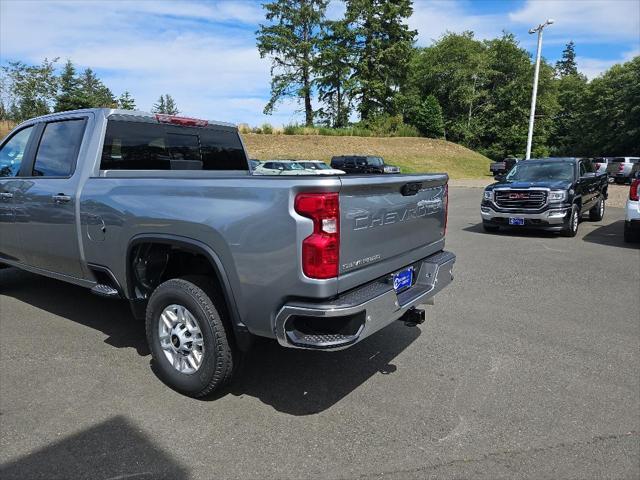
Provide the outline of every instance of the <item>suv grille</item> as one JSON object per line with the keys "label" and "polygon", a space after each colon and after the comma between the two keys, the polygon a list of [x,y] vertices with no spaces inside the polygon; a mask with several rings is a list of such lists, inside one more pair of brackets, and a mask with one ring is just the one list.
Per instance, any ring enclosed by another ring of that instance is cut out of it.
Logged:
{"label": "suv grille", "polygon": [[495,202],[498,207],[502,208],[525,209],[539,209],[543,207],[547,200],[547,192],[540,190],[495,190]]}

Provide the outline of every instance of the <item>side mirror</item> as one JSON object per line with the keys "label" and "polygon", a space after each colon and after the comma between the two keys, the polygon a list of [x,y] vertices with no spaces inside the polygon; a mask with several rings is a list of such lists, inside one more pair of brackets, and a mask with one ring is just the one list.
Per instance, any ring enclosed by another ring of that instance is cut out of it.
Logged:
{"label": "side mirror", "polygon": [[499,175],[495,175],[494,178],[496,181],[501,182],[505,180],[506,179],[506,175],[500,174]]}

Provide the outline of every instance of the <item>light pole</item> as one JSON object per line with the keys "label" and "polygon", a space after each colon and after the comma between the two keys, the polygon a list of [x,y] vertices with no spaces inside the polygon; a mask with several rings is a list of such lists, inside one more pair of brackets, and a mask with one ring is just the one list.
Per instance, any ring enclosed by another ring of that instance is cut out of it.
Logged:
{"label": "light pole", "polygon": [[554,23],[554,19],[547,19],[544,23],[539,25],[536,27],[529,30],[529,34],[538,33],[537,47],[536,60],[534,74],[533,87],[531,103],[527,143],[525,159],[530,159],[531,154],[533,130],[536,104],[537,92],[539,73],[543,30],[546,26]]}

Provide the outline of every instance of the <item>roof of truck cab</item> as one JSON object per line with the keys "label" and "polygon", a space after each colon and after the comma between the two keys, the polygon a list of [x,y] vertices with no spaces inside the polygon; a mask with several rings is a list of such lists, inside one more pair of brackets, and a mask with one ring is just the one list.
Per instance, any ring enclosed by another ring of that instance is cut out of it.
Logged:
{"label": "roof of truck cab", "polygon": [[[137,116],[141,120],[157,122],[156,114],[143,111],[103,108],[93,108],[89,109],[83,109],[52,113],[27,120],[28,121],[35,121],[54,119],[58,118],[62,116],[67,116],[75,114],[88,113],[92,113],[106,117],[104,118],[115,116],[123,118],[128,118],[131,120],[135,120]],[[220,126],[236,128],[238,127],[232,123],[202,119],[207,121],[209,126]],[[180,117],[180,115],[176,115],[176,117]]]}

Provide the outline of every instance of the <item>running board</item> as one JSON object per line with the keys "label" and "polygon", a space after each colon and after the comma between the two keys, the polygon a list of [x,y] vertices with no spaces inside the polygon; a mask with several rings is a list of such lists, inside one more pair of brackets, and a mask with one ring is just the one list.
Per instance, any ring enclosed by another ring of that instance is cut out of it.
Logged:
{"label": "running board", "polygon": [[95,295],[107,298],[121,298],[121,297],[117,289],[116,289],[111,286],[104,284],[97,284],[91,288],[91,293],[95,294]]}

